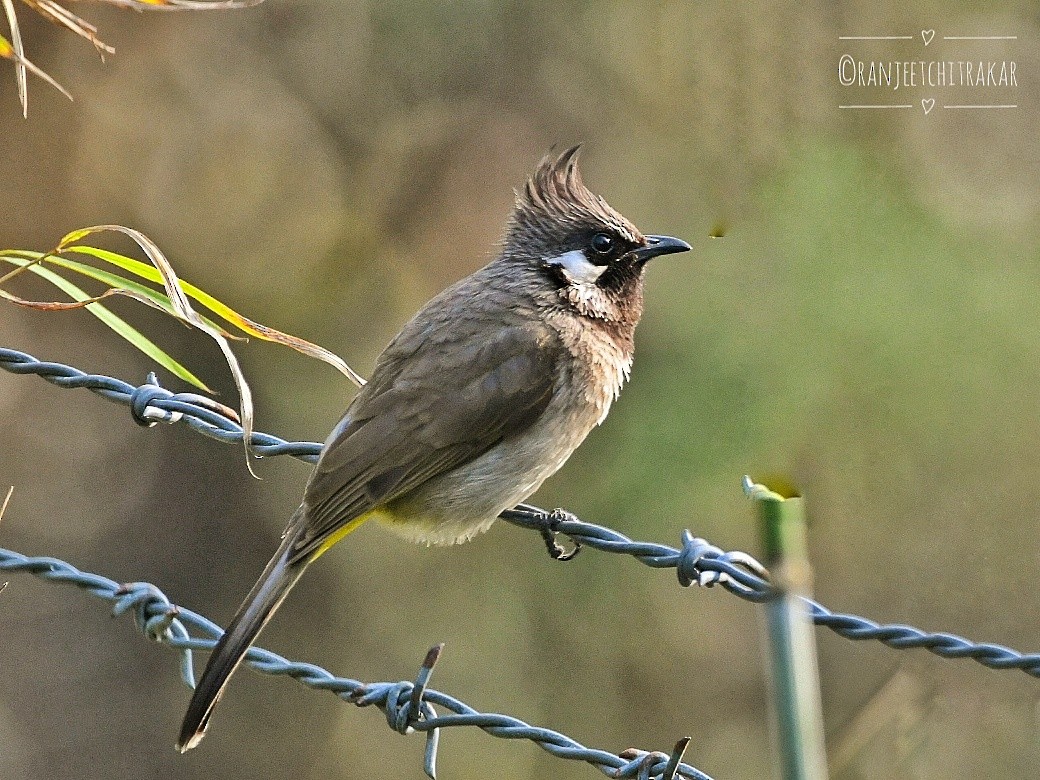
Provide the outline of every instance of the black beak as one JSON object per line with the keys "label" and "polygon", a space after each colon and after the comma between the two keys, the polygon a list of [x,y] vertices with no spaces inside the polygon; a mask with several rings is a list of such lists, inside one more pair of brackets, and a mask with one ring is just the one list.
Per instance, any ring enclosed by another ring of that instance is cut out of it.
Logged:
{"label": "black beak", "polygon": [[680,239],[666,236],[650,235],[645,237],[648,242],[646,246],[636,249],[631,252],[637,262],[643,263],[657,256],[688,251],[692,248],[688,243]]}

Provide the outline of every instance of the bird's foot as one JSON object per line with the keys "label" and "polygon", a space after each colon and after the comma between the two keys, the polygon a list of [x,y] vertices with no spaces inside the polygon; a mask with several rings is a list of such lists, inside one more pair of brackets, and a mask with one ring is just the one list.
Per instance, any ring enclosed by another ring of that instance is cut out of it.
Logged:
{"label": "bird's foot", "polygon": [[518,504],[515,508],[503,511],[500,515],[502,519],[522,527],[539,532],[552,559],[562,561],[568,561],[575,557],[583,546],[572,538],[573,548],[568,550],[557,542],[557,538],[561,532],[560,525],[566,522],[580,522],[576,516],[562,509],[546,510],[527,504]]}
{"label": "bird's foot", "polygon": [[580,552],[582,545],[578,542],[573,542],[573,548],[568,550],[557,542],[557,538],[560,533],[558,529],[560,523],[567,521],[573,521],[577,520],[576,516],[565,510],[558,508],[548,512],[542,511],[542,518],[545,522],[539,530],[551,558],[560,561],[568,561],[572,559]]}

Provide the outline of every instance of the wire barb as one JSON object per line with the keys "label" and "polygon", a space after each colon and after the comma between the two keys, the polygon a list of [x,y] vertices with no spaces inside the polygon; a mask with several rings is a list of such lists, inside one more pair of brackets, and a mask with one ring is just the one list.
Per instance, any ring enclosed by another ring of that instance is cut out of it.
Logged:
{"label": "wire barb", "polygon": [[[437,717],[432,705],[422,701],[434,668],[444,648],[444,643],[440,643],[429,650],[421,666],[412,690],[407,711],[408,722],[408,732],[412,731],[412,724],[418,720]],[[427,732],[427,741],[424,757],[424,771],[431,780],[436,780],[436,759],[439,740],[439,729],[434,728]]]}
{"label": "wire barb", "polygon": [[444,648],[444,643],[440,643],[429,650],[421,666],[410,697],[410,710],[409,715],[411,719],[418,720],[418,716],[422,703],[422,699],[434,668]]}
{"label": "wire barb", "polygon": [[691,740],[688,736],[678,741],[670,755],[659,751],[646,752],[635,748],[629,748],[619,754],[619,758],[626,759],[627,763],[615,770],[611,775],[616,778],[636,778],[636,780],[673,780],[677,775],[683,775],[682,768],[682,758]]}
{"label": "wire barb", "polygon": [[691,737],[682,737],[676,744],[665,768],[662,774],[661,780],[673,780],[687,748],[691,741]]}

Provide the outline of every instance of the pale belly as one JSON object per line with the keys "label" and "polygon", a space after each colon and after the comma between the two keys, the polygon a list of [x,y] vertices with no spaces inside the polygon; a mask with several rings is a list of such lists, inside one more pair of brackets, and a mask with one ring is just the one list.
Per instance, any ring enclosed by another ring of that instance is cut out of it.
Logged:
{"label": "pale belly", "polygon": [[545,480],[559,469],[596,424],[598,415],[583,413],[553,414],[552,404],[538,421],[523,434],[501,443],[468,464],[435,478],[383,507],[376,517],[395,533],[416,542],[435,545],[447,545],[465,541],[488,529],[501,512],[518,504],[537,490]]}

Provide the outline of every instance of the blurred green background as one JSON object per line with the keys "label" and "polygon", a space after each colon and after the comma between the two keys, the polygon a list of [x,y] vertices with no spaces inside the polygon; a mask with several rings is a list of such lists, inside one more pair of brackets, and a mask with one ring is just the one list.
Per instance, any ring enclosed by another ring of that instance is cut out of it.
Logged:
{"label": "blurred green background", "polygon": [[[102,66],[88,45],[20,10],[29,56],[74,92],[74,104],[33,81],[29,121],[20,119],[10,71],[0,79],[0,246],[45,249],[71,228],[114,221],[143,230],[163,248],[181,274],[257,320],[324,344],[366,374],[382,346],[423,301],[492,255],[516,187],[550,146],[584,141],[585,180],[644,230],[685,236],[696,250],[652,265],[632,381],[606,423],[534,499],[644,539],[676,544],[684,526],[724,547],[758,551],[752,510],[738,488],[742,473],[794,477],[807,495],[818,598],[830,607],[1037,651],[1036,574],[1040,560],[1036,483],[1040,468],[1040,112],[1040,15],[1034,2],[678,2],[449,3],[269,1],[252,11],[205,14],[132,14],[77,4],[118,51]],[[428,646],[448,643],[433,684],[480,709],[505,712],[609,750],[666,749],[689,733],[688,761],[720,780],[770,775],[767,708],[757,609],[721,591],[680,590],[673,574],[591,551],[566,566],[550,561],[536,536],[502,524],[471,544],[449,549],[415,548],[375,527],[364,529],[307,574],[261,644],[361,680],[412,679]],[[237,676],[203,747],[182,758],[172,744],[189,693],[178,681],[177,660],[89,597],[18,575],[0,599],[0,778],[421,778],[422,738],[395,736],[378,713],[249,672]],[[281,459],[259,462],[260,482],[246,475],[241,452],[173,427],[140,430],[122,407],[0,372],[0,485],[16,485],[0,544],[28,553],[54,555],[119,580],[152,580],[176,601],[225,622],[262,568],[302,490],[308,467]],[[1040,776],[1040,683],[1021,674],[851,642],[818,632],[827,733],[835,778],[1019,778]],[[321,440],[351,398],[353,387],[326,366],[256,341],[238,349],[258,401],[258,427],[292,439]],[[41,314],[1,308],[0,344],[139,383],[153,366],[84,313]],[[846,51],[870,59],[1015,59],[1020,83],[1012,90],[893,91],[840,87],[836,62]],[[441,778],[594,778],[594,768],[557,761],[535,747],[456,729],[442,738]],[[113,305],[234,398],[219,353],[206,339],[125,301]],[[899,102],[1015,102],[1015,111],[839,111],[848,102]],[[839,35],[913,34],[914,41],[850,43]],[[1017,41],[949,43],[944,35],[1016,35]],[[919,31],[939,36],[925,52]]]}

